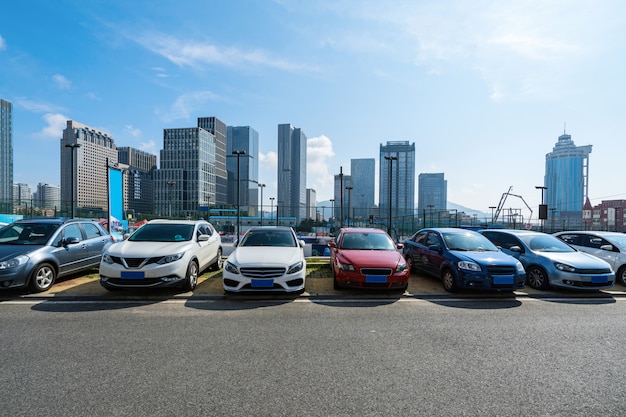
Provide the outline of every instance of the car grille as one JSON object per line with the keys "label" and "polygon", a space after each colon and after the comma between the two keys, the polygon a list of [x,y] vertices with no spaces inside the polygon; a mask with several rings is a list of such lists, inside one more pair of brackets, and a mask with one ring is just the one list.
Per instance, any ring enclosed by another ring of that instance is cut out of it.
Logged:
{"label": "car grille", "polygon": [[243,268],[240,268],[240,273],[244,276],[252,278],[275,278],[283,276],[286,272],[286,268],[282,267],[247,267]]}
{"label": "car grille", "polygon": [[490,275],[515,275],[516,273],[516,268],[513,266],[489,266],[488,265],[487,270]]}
{"label": "car grille", "polygon": [[361,268],[360,272],[361,272],[362,275],[367,276],[367,275],[374,276],[388,276],[392,275],[393,272],[391,268]]}
{"label": "car grille", "polygon": [[611,272],[610,268],[605,268],[607,269],[579,269],[577,272],[582,275],[589,275],[606,274]]}
{"label": "car grille", "polygon": [[116,257],[112,256],[111,258],[114,262],[123,266],[127,268],[139,268],[145,265],[158,262],[162,257],[146,258],[126,258]]}

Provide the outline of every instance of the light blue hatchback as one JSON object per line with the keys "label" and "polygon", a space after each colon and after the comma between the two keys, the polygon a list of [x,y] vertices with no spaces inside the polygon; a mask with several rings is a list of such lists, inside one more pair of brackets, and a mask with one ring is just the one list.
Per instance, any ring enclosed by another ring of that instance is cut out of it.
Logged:
{"label": "light blue hatchback", "polygon": [[556,287],[583,290],[598,290],[612,288],[615,282],[615,276],[608,263],[594,256],[578,251],[552,235],[540,232],[523,230],[487,229],[480,232],[506,253],[517,258],[524,265],[528,286],[537,289],[547,289],[551,287]]}

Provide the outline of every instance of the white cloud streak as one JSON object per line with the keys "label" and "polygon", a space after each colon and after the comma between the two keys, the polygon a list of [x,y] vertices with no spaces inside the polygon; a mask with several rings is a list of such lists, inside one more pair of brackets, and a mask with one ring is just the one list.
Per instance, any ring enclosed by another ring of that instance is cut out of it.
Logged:
{"label": "white cloud streak", "polygon": [[72,85],[71,80],[70,82],[67,78],[60,74],[56,74],[52,76],[52,78],[57,87],[63,90],[67,90],[71,89]]}

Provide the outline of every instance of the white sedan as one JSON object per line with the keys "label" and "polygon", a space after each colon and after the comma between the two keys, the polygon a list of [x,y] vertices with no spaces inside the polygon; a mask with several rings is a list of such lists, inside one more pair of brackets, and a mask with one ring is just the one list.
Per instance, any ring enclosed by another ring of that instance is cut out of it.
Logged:
{"label": "white sedan", "polygon": [[196,287],[199,275],[207,268],[220,269],[222,265],[222,248],[220,235],[209,222],[202,220],[195,221],[181,220],[152,220],[137,230],[126,240],[111,245],[103,254],[99,269],[101,286],[109,290],[128,288],[146,288],[180,286],[188,292]]}
{"label": "white sedan", "polygon": [[292,228],[277,226],[261,226],[251,228],[239,241],[235,242],[235,248],[224,264],[223,274],[223,287],[226,292],[253,292],[258,291],[301,292],[305,290],[306,262],[304,255],[304,241],[298,239]]}

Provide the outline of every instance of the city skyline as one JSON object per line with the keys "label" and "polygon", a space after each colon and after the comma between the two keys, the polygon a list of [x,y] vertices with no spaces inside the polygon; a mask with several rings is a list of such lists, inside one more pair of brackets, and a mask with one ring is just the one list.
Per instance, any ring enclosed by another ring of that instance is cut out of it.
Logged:
{"label": "city skyline", "polygon": [[[592,205],[626,196],[626,189],[614,181],[624,142],[620,139],[626,123],[621,115],[626,87],[620,72],[625,54],[621,43],[626,5],[616,0],[591,4],[581,1],[526,1],[487,5],[459,1],[427,2],[398,2],[382,11],[377,2],[361,1],[331,2],[313,1],[303,5],[289,0],[237,7],[229,3],[204,5],[185,1],[153,3],[112,1],[104,5],[64,0],[54,3],[35,1],[8,5],[0,17],[0,98],[12,103],[14,183],[27,183],[33,190],[39,182],[60,185],[59,143],[67,120],[76,120],[111,134],[118,147],[128,146],[158,155],[164,129],[196,125],[196,118],[213,114],[230,126],[249,126],[259,132],[259,181],[265,183],[265,206],[276,193],[277,125],[289,122],[307,132],[307,188],[315,189],[319,201],[332,199],[334,176],[353,159],[375,158],[379,170],[378,146],[389,141],[409,140],[416,143],[416,173],[444,172],[448,183],[448,201],[487,212],[510,186],[535,209],[542,194],[534,187],[543,184],[546,157],[559,135],[567,132],[579,146],[594,145],[589,160],[589,196]],[[219,16],[209,27],[188,17],[204,13]],[[29,25],[22,24],[24,15],[29,15]],[[232,20],[247,24],[231,26]]]}

